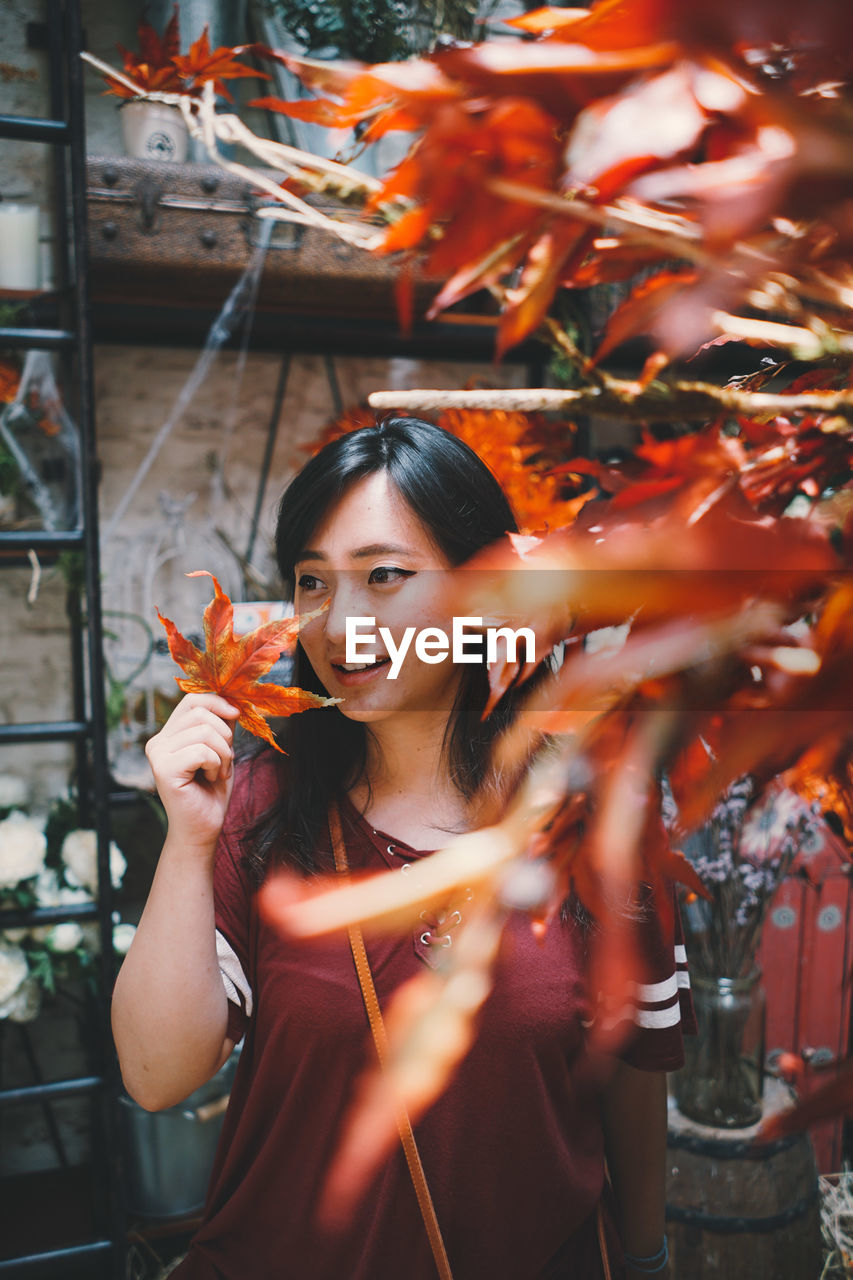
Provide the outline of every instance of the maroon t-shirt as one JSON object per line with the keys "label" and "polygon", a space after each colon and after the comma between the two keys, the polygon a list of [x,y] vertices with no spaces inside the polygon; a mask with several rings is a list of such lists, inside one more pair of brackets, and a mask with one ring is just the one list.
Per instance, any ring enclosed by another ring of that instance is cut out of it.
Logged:
{"label": "maroon t-shirt", "polygon": [[[257,914],[238,835],[277,796],[278,773],[270,753],[241,768],[217,856],[215,886],[219,957],[229,1002],[229,1036],[245,1040],[208,1192],[205,1220],[175,1278],[184,1280],[435,1280],[435,1267],[402,1151],[395,1150],[365,1193],[354,1220],[344,1232],[332,1232],[315,1222],[315,1209],[355,1084],[374,1052],[347,936],[310,944],[287,941]],[[604,1177],[599,1089],[583,1048],[591,1011],[584,980],[584,936],[578,923],[556,920],[539,941],[524,914],[511,913],[505,929],[493,988],[481,1012],[476,1040],[444,1093],[414,1128],[455,1280],[594,1279],[600,1274],[594,1216]],[[681,940],[665,942],[655,917],[642,927],[649,968],[638,987],[637,1030],[623,1056],[634,1065],[656,1071],[682,1065],[682,1020],[692,1019]],[[464,925],[450,918],[440,932],[421,925],[402,936],[367,938],[367,949],[380,1002],[385,1006],[394,989],[436,956],[434,949]],[[348,859],[353,871],[401,867],[425,855],[372,828],[344,798],[340,808]]]}

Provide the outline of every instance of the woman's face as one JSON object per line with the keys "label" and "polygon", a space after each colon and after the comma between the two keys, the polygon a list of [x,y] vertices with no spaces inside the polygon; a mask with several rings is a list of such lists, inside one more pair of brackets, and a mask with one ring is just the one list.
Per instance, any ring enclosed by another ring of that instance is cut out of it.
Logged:
{"label": "woman's face", "polygon": [[[329,609],[303,628],[299,639],[313,669],[330,696],[344,699],[339,708],[346,717],[367,723],[379,723],[399,713],[418,710],[450,714],[462,669],[449,659],[431,664],[417,658],[413,636],[395,678],[391,679],[393,649],[398,651],[407,628],[439,627],[450,636],[452,619],[442,599],[445,582],[443,571],[452,567],[425,527],[401,497],[386,472],[376,472],[353,484],[316,527],[295,566],[295,608],[301,615],[329,601]],[[375,618],[375,625],[360,624],[361,635],[376,635],[375,642],[362,641],[361,653],[377,655],[377,661],[352,670],[346,660],[346,618]],[[393,645],[379,635],[380,627],[388,628]]]}

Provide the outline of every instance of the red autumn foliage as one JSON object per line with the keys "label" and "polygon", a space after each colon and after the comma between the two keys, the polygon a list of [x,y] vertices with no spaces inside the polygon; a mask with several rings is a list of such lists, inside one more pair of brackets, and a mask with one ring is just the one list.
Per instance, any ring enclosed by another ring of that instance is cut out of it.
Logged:
{"label": "red autumn foliage", "polygon": [[[695,0],[600,0],[589,10],[545,8],[508,23],[521,34],[470,46],[441,46],[429,58],[398,65],[328,67],[280,55],[322,97],[310,104],[263,100],[270,108],[338,128],[361,126],[366,143],[392,129],[416,131],[419,137],[405,160],[386,179],[368,207],[393,215],[381,251],[399,250],[421,258],[427,271],[450,276],[434,304],[433,315],[479,289],[506,282],[519,269],[501,319],[498,344],[501,351],[535,332],[561,286],[584,287],[595,279],[630,279],[639,258],[662,270],[681,257],[691,267],[641,291],[614,319],[600,356],[628,337],[650,334],[671,355],[689,352],[703,341],[715,310],[752,303],[756,286],[789,272],[796,280],[781,290],[799,298],[802,283],[810,312],[823,316],[847,282],[846,254],[853,238],[849,207],[853,184],[846,92],[853,64],[839,6],[828,0],[807,7],[764,0],[708,6]],[[602,228],[611,209],[626,221],[594,244],[595,208]],[[807,235],[806,226],[819,212],[821,233]]]}
{"label": "red autumn foliage", "polygon": [[234,99],[223,82],[227,79],[250,78],[270,79],[267,74],[242,64],[237,59],[237,55],[245,51],[245,46],[234,48],[224,46],[211,50],[206,25],[200,36],[190,47],[187,54],[174,56],[173,63],[182,86],[181,92],[199,94],[206,83],[212,80],[216,93],[230,101]]}
{"label": "red autumn foliage", "polygon": [[[221,47],[211,51],[207,25],[185,55],[180,55],[180,32],[178,3],[161,37],[148,21],[141,20],[138,27],[139,52],[132,52],[120,44],[116,46],[122,56],[124,73],[144,92],[183,93],[198,97],[205,83],[212,81],[217,92],[228,100],[234,101],[223,81],[238,78],[270,78],[269,76],[239,62],[238,56],[249,51],[249,46]],[[130,89],[116,80],[106,77],[109,93],[129,100],[135,96]]]}
{"label": "red autumn foliage", "polygon": [[[501,301],[499,352],[538,331],[560,289],[625,281],[628,293],[606,324],[594,359],[599,363],[632,337],[650,338],[655,355],[637,385],[646,390],[669,358],[734,340],[824,361],[823,369],[787,383],[796,369],[780,362],[741,381],[741,390],[757,395],[755,411],[728,410],[690,435],[662,438],[652,411],[639,447],[625,463],[570,458],[552,468],[562,502],[581,491],[565,530],[508,542],[456,576],[453,610],[534,628],[544,647],[563,642],[561,671],[527,693],[524,715],[498,746],[510,802],[483,798],[483,821],[493,833],[513,829],[519,856],[548,858],[554,886],[537,911],[547,918],[572,888],[600,919],[605,942],[593,957],[594,981],[617,1002],[637,970],[630,936],[611,907],[612,889],[642,879],[657,887],[666,875],[701,890],[662,832],[658,779],[668,774],[686,829],[701,823],[729,781],[750,772],[760,786],[776,775],[825,807],[853,834],[850,703],[853,692],[851,417],[849,396],[832,411],[796,400],[806,390],[850,390],[853,206],[850,85],[853,63],[843,7],[826,0],[804,7],[796,0],[599,0],[589,10],[548,8],[515,20],[524,37],[448,48],[407,66],[318,70],[307,63],[290,63],[325,99],[298,112],[337,127],[361,125],[367,141],[395,128],[419,133],[408,156],[369,202],[390,221],[383,245],[448,276],[430,315],[485,287]],[[525,774],[536,732],[556,734],[558,764],[524,808]],[[852,1106],[848,1072],[781,1126],[802,1125]],[[492,669],[492,708],[512,686],[523,692],[532,667],[508,660]],[[630,629],[621,647],[599,648],[595,633],[611,626]],[[587,365],[598,392],[613,392],[616,380]],[[758,411],[760,390],[781,385],[771,411]],[[691,384],[668,383],[675,406]],[[449,1067],[436,1062],[433,1087],[439,1090]],[[588,500],[592,480],[603,500]]]}

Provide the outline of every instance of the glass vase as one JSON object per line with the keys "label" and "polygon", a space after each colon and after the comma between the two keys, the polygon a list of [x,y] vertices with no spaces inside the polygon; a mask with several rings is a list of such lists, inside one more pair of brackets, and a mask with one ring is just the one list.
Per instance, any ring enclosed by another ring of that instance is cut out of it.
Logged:
{"label": "glass vase", "polygon": [[760,969],[756,968],[741,978],[711,977],[700,974],[691,975],[693,997],[698,1027],[698,1035],[685,1037],[685,1065],[674,1077],[674,1089],[677,1106],[684,1115],[707,1126],[729,1128],[749,1127],[760,1119],[762,1111],[765,1009],[765,998]]}

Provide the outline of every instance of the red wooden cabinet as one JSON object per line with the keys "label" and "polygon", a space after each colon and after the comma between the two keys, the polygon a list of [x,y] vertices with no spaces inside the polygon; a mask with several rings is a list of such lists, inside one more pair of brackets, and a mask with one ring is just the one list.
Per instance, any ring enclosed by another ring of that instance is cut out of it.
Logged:
{"label": "red wooden cabinet", "polygon": [[[763,972],[767,999],[766,1054],[771,1067],[781,1050],[802,1054],[808,1064],[799,1091],[803,1095],[829,1078],[827,1071],[849,1053],[851,998],[850,972],[853,961],[853,927],[849,854],[837,838],[824,826],[819,840],[799,853],[794,873],[783,884],[774,899],[764,930],[758,960]],[[841,1118],[811,1128],[820,1173],[834,1172],[841,1168],[843,1122]]]}

